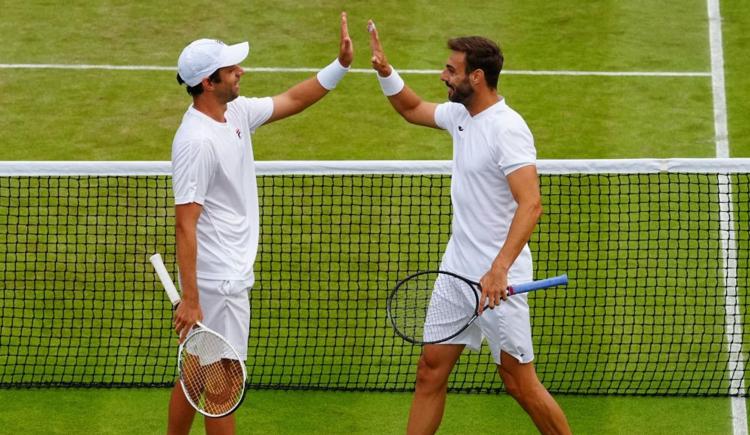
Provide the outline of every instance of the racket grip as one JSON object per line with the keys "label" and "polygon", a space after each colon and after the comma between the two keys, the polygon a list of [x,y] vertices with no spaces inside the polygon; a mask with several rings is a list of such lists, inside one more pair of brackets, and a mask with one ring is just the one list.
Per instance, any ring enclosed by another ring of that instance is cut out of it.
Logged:
{"label": "racket grip", "polygon": [[172,304],[175,306],[181,301],[179,294],[164,264],[160,254],[156,253],[149,258]]}
{"label": "racket grip", "polygon": [[530,282],[513,285],[508,287],[508,294],[510,295],[529,292],[532,291],[556,286],[563,285],[567,285],[568,281],[567,274],[561,275],[541,280],[530,281]]}

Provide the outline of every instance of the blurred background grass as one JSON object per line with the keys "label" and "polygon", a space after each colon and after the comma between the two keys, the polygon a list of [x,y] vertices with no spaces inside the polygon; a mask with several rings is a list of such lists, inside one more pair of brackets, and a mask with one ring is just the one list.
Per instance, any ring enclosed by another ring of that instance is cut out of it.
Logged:
{"label": "blurred background grass", "polygon": [[[196,37],[211,36],[231,42],[249,39],[252,50],[245,67],[323,67],[337,54],[339,10],[347,9],[356,50],[354,68],[369,68],[369,48],[365,24],[368,17],[376,19],[389,59],[399,69],[441,69],[448,54],[444,41],[455,35],[480,34],[499,40],[505,51],[507,70],[710,72],[705,6],[699,1],[648,2],[639,0],[585,3],[569,0],[553,4],[500,2],[476,8],[459,8],[447,1],[380,2],[376,7],[367,2],[297,1],[226,2],[218,11],[209,1],[177,6],[165,2],[79,1],[59,5],[40,1],[5,5],[0,26],[0,63],[139,65],[173,67],[181,48]],[[0,145],[6,160],[169,160],[172,135],[191,99],[175,82],[173,71],[41,70],[0,69]],[[711,82],[709,77],[620,77],[503,75],[500,92],[525,117],[535,135],[540,158],[710,157],[714,155]],[[449,159],[451,139],[445,134],[409,125],[391,110],[372,74],[350,73],[330,97],[297,117],[258,130],[254,144],[257,159]],[[313,73],[247,73],[242,80],[242,94],[256,96],[275,95]],[[447,95],[438,75],[405,74],[406,82],[427,100],[444,101]],[[750,143],[743,134],[732,136],[733,156],[749,155]],[[738,40],[738,49],[727,48],[728,69],[735,62],[747,67],[741,55],[744,40]],[[740,88],[728,101],[741,115],[748,108]],[[743,133],[746,124],[730,116],[732,133],[736,122]]]}

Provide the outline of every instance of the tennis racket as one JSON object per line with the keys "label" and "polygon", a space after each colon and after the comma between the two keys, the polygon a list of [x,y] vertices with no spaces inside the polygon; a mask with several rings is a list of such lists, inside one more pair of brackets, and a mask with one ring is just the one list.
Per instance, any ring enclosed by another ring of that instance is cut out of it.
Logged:
{"label": "tennis racket", "polygon": [[[244,362],[236,350],[224,337],[202,324],[198,322],[178,348],[178,373],[181,386],[189,403],[200,413],[209,417],[221,417],[231,414],[243,402],[247,375]],[[181,299],[158,252],[149,258],[172,304],[176,308]]]}
{"label": "tennis racket", "polygon": [[[406,341],[419,345],[440,343],[452,339],[468,328],[478,317],[481,288],[480,284],[451,272],[443,271],[422,271],[414,274],[399,282],[392,291],[387,300],[387,315],[396,333]],[[567,275],[561,275],[556,277],[508,286],[508,296],[567,284],[568,280]],[[431,305],[431,299],[435,299],[435,303]],[[473,311],[467,321],[471,309]]]}

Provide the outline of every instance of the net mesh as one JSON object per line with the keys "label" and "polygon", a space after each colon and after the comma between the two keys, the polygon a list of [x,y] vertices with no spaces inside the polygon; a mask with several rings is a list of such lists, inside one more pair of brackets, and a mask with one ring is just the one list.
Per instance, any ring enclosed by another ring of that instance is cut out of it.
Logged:
{"label": "net mesh", "polygon": [[[750,166],[725,176],[710,172],[558,173],[554,169],[540,175],[544,214],[530,244],[537,278],[568,273],[570,285],[530,295],[537,372],[551,392],[593,394],[748,395],[744,374],[748,343],[747,285],[750,194]],[[256,269],[257,284],[251,293],[252,315],[247,367],[250,388],[412,391],[419,350],[395,335],[386,318],[385,300],[390,290],[403,276],[437,267],[450,233],[450,175],[429,173],[302,174],[295,170],[291,173],[258,175],[261,210],[261,238]],[[175,381],[175,340],[170,327],[171,309],[147,258],[160,251],[170,271],[175,272],[173,203],[169,175],[0,175],[0,387],[59,386],[167,386]],[[487,350],[463,354],[449,382],[452,391],[495,392],[503,388]]]}

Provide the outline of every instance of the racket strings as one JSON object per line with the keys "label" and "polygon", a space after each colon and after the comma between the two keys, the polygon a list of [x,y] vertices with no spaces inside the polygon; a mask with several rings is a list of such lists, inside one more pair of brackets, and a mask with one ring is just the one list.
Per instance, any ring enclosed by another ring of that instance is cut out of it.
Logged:
{"label": "racket strings", "polygon": [[423,335],[424,320],[425,321],[434,282],[429,282],[431,278],[419,276],[403,283],[395,294],[391,301],[390,311],[391,317],[395,324],[397,330],[404,335],[420,341]]}
{"label": "racket strings", "polygon": [[449,275],[434,273],[424,273],[416,276],[402,283],[391,299],[390,314],[395,327],[404,336],[414,342],[435,342],[446,338],[458,330],[466,323],[473,313],[476,305],[474,291],[467,283]]}
{"label": "racket strings", "polygon": [[200,410],[212,415],[223,415],[229,413],[239,402],[242,398],[244,389],[245,375],[238,357],[230,346],[221,338],[211,333],[198,331],[187,338],[182,350],[180,374],[184,389],[190,401]]}

